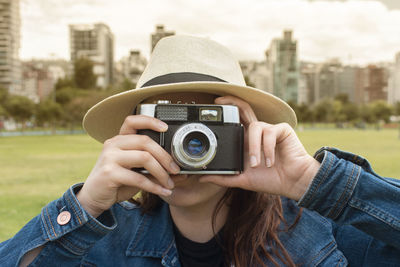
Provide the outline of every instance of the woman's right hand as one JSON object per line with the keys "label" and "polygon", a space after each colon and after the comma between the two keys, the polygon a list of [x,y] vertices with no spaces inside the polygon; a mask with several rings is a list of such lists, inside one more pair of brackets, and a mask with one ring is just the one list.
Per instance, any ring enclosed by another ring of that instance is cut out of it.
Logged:
{"label": "woman's right hand", "polygon": [[[177,174],[180,170],[170,155],[162,147],[149,137],[144,135],[138,135],[136,130],[143,129],[149,129],[160,132],[164,132],[168,129],[168,125],[158,119],[143,115],[131,115],[126,118],[122,126],[118,135],[107,140],[104,143],[103,149],[95,165],[77,196],[79,201],[85,210],[89,212],[92,216],[96,217],[116,203],[132,198],[139,190],[142,190],[164,196],[169,196],[174,185],[168,173]],[[151,174],[147,177],[140,173],[131,170],[131,168],[144,168]]]}

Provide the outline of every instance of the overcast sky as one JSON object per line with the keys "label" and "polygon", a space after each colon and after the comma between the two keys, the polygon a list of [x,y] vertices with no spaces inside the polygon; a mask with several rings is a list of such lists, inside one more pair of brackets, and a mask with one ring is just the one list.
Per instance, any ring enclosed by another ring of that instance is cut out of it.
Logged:
{"label": "overcast sky", "polygon": [[164,24],[167,30],[174,30],[178,34],[188,34],[208,37],[229,47],[239,60],[263,60],[265,51],[273,38],[281,36],[284,29],[292,29],[299,45],[299,56],[300,60],[321,61],[332,58],[339,58],[346,63],[363,64],[372,62],[393,61],[396,52],[400,52],[400,0],[247,0],[167,0],[21,0],[22,37],[20,54],[23,59],[55,57],[69,59],[69,47],[68,24],[104,22],[109,25],[115,36],[115,56],[117,60],[128,54],[130,49],[140,49],[147,58],[150,50],[150,35],[154,30],[156,24]]}

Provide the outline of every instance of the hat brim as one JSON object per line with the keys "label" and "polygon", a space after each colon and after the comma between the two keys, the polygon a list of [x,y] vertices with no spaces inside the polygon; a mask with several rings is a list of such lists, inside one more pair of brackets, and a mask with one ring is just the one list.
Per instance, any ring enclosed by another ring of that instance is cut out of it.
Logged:
{"label": "hat brim", "polygon": [[182,83],[174,83],[158,85],[129,90],[109,97],[96,104],[85,115],[83,121],[83,127],[90,136],[102,143],[106,140],[118,134],[121,127],[125,119],[128,115],[132,115],[135,107],[147,98],[160,94],[184,92],[195,92],[208,93],[222,96],[229,95],[238,97],[250,104],[259,120],[272,124],[285,122],[295,128],[297,121],[295,113],[288,104],[273,95],[261,90],[247,86],[243,86],[220,82],[184,82]]}

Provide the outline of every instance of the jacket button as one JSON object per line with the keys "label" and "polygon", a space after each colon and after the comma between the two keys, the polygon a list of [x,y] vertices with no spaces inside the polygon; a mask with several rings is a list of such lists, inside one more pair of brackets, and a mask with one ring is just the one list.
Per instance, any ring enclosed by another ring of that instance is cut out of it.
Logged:
{"label": "jacket button", "polygon": [[57,219],[57,223],[60,225],[64,225],[68,223],[70,221],[71,217],[71,213],[67,211],[63,211],[58,215]]}

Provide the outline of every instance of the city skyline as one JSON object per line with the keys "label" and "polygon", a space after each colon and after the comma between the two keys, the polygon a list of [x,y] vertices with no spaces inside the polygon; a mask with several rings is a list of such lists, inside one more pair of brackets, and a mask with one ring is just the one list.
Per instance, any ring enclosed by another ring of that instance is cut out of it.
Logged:
{"label": "city skyline", "polygon": [[[394,1],[387,0],[377,1],[353,1],[291,0],[248,1],[244,7],[243,2],[237,1],[233,4],[229,1],[221,1],[217,3],[206,1],[200,6],[191,1],[169,1],[168,6],[162,1],[149,1],[145,3],[136,1],[120,0],[111,2],[103,0],[65,0],[63,6],[55,4],[50,0],[29,1],[21,0],[22,39],[21,46],[21,59],[58,57],[68,59],[69,55],[68,24],[102,22],[108,24],[115,35],[115,59],[119,60],[128,55],[130,50],[139,49],[148,58],[150,51],[150,35],[156,24],[164,24],[167,30],[172,30],[179,34],[192,34],[211,38],[229,47],[239,60],[265,60],[264,54],[273,38],[279,37],[284,29],[292,29],[294,37],[299,43],[299,59],[317,62],[337,58],[347,64],[356,64],[365,65],[371,63],[393,61],[396,53],[400,51],[400,37],[396,25],[400,25],[400,10]],[[205,14],[198,20],[193,14]]]}

